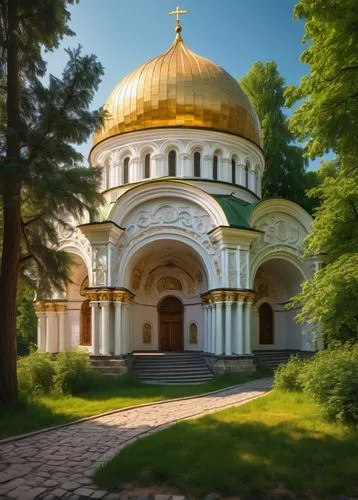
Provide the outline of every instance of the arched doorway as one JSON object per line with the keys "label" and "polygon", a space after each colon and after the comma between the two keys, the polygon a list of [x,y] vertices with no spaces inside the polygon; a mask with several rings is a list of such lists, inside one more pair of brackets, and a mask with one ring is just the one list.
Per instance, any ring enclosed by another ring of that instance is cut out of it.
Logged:
{"label": "arched doorway", "polygon": [[90,346],[92,342],[91,327],[91,314],[90,301],[86,299],[82,304],[81,308],[80,325],[80,345]]}
{"label": "arched doorway", "polygon": [[172,296],[162,299],[158,306],[159,320],[159,349],[162,351],[183,351],[183,306],[180,300]]}
{"label": "arched doorway", "polygon": [[260,305],[259,310],[259,341],[260,345],[268,345],[274,343],[274,336],[273,315],[273,311],[271,306],[266,301]]}

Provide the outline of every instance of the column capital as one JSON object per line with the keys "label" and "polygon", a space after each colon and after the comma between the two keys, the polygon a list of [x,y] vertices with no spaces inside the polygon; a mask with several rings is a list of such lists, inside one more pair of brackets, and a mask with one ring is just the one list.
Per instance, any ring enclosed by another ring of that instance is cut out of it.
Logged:
{"label": "column capital", "polygon": [[112,289],[106,288],[100,289],[92,288],[92,289],[88,288],[84,290],[84,294],[90,301],[95,303],[100,302],[117,302],[132,303],[135,296],[136,295],[126,289]]}
{"label": "column capital", "polygon": [[226,303],[243,302],[252,303],[257,293],[253,290],[243,289],[217,289],[206,292],[200,296],[203,304],[222,303]]}
{"label": "column capital", "polygon": [[62,301],[63,302],[49,301],[37,301],[34,306],[36,313],[49,313],[66,312],[67,308],[67,304]]}

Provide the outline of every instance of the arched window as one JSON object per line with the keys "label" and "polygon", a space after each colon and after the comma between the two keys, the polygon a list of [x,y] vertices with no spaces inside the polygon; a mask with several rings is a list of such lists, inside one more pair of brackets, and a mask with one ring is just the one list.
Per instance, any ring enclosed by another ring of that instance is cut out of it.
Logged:
{"label": "arched window", "polygon": [[129,157],[126,157],[124,160],[123,177],[123,184],[127,184],[129,181]]}
{"label": "arched window", "polygon": [[245,167],[245,187],[248,188],[249,186],[249,173],[250,165],[248,161],[247,160]]}
{"label": "arched window", "polygon": [[216,180],[218,179],[218,157],[216,154],[213,158],[213,179]]}
{"label": "arched window", "polygon": [[259,343],[265,345],[274,343],[274,337],[273,333],[274,329],[273,320],[273,311],[271,305],[265,302],[260,305],[259,310]]}
{"label": "arched window", "polygon": [[146,154],[145,159],[145,167],[144,176],[145,178],[149,178],[150,176],[150,154]]}
{"label": "arched window", "polygon": [[176,176],[176,152],[175,150],[171,150],[169,153],[168,158],[169,170],[168,175],[171,176]]}
{"label": "arched window", "polygon": [[231,162],[232,174],[232,183],[235,184],[236,184],[236,163],[234,157]]}
{"label": "arched window", "polygon": [[195,152],[194,155],[194,177],[200,177],[201,175],[201,156],[199,152]]}

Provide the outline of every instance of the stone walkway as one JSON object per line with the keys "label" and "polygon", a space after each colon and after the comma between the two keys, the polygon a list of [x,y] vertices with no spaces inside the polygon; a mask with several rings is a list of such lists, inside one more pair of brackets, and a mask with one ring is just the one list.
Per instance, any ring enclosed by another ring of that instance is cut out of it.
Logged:
{"label": "stone walkway", "polygon": [[[172,401],[115,412],[76,424],[5,443],[0,442],[0,499],[17,498],[24,500],[35,498],[47,499],[62,498],[78,499],[83,498],[101,498],[110,499],[121,498],[120,493],[114,494],[101,490],[92,482],[91,477],[98,467],[109,460],[125,445],[141,436],[150,434],[166,427],[180,420],[196,417],[211,413],[226,407],[241,404],[266,393],[272,387],[272,379],[267,378],[249,382],[236,387],[208,395],[177,401]],[[185,497],[172,497],[177,500]],[[164,495],[155,495],[160,497],[164,500]]]}

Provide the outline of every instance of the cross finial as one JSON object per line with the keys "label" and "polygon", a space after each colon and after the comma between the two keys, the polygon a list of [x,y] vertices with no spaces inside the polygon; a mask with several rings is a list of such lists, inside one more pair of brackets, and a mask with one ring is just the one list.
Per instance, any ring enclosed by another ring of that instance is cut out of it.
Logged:
{"label": "cross finial", "polygon": [[182,15],[187,14],[187,11],[182,9],[181,10],[179,6],[177,6],[175,10],[169,12],[169,15],[176,15],[177,26],[178,25],[180,24],[180,17],[178,16]]}

